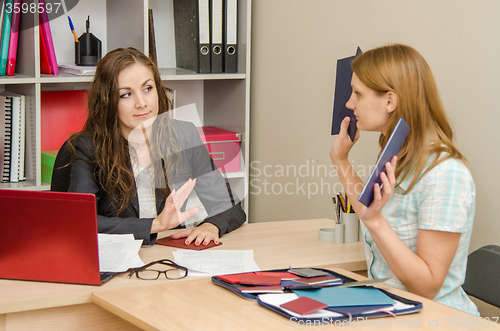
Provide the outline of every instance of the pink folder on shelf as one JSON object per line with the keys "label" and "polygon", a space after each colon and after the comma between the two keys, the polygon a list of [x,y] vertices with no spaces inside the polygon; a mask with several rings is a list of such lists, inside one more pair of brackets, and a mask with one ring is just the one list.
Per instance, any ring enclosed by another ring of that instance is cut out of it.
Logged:
{"label": "pink folder on shelf", "polygon": [[[20,16],[22,12],[13,10],[12,13],[11,24],[10,39],[7,58],[6,75],[10,76],[14,76],[15,72],[16,61],[17,53],[18,37]],[[21,8],[21,0],[13,0],[13,8]]]}
{"label": "pink folder on shelf", "polygon": [[[46,50],[48,57],[49,64],[52,74],[57,75],[59,74],[55,51],[52,38],[50,26],[48,17],[47,13],[44,11],[39,13],[40,24],[40,28],[42,32],[44,43],[45,41]],[[45,0],[39,0],[39,3],[45,6]]]}

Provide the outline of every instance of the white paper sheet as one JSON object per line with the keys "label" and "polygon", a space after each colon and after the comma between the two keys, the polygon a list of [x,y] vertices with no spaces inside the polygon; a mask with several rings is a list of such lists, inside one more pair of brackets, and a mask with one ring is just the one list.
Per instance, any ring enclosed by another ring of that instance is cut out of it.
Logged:
{"label": "white paper sheet", "polygon": [[196,251],[179,249],[173,252],[174,258],[176,263],[189,269],[189,276],[208,276],[256,271],[261,271],[253,259],[253,250],[208,250]]}
{"label": "white paper sheet", "polygon": [[144,265],[138,254],[142,244],[142,240],[136,240],[132,234],[125,234],[121,235],[113,234],[103,234],[99,233],[98,236],[99,258],[100,270],[102,272],[124,272],[131,268],[136,268]]}

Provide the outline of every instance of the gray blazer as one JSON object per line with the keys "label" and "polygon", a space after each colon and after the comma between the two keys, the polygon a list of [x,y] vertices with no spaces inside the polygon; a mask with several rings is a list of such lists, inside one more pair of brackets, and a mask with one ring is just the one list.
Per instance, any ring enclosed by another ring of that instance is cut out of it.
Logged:
{"label": "gray blazer", "polygon": [[[64,191],[68,184],[61,185],[66,175],[70,173],[68,192],[92,193],[96,196],[98,227],[98,232],[119,234],[133,233],[136,239],[143,239],[144,244],[153,244],[156,239],[156,234],[150,234],[153,218],[139,218],[139,206],[137,195],[132,196],[129,205],[118,216],[116,203],[106,191],[97,178],[93,140],[90,136],[80,135],[75,142],[75,157],[70,169],[62,167],[63,159],[67,160],[69,151],[62,147],[57,157],[50,190]],[[237,228],[245,222],[246,217],[238,197],[230,188],[218,170],[203,143],[196,128],[192,123],[180,121],[174,121],[182,152],[182,166],[175,178],[168,177],[169,186],[178,188],[190,178],[197,179],[195,190],[209,216],[201,223],[210,222],[218,227],[220,236]],[[162,211],[165,204],[165,198],[159,194],[160,190],[156,188],[156,206],[158,214]],[[155,166],[161,165],[157,159]]]}

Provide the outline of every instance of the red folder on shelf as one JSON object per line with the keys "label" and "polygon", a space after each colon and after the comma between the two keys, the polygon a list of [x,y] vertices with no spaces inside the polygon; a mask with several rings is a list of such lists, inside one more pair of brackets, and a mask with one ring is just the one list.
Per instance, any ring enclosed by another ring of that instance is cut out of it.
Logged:
{"label": "red folder on shelf", "polygon": [[[12,11],[11,24],[10,39],[7,60],[6,75],[10,76],[14,76],[15,72],[16,61],[17,53],[18,37],[20,16],[21,16],[21,11],[17,12],[14,10]],[[21,4],[21,0],[13,0],[13,8],[20,8]]]}
{"label": "red folder on shelf", "polygon": [[[52,38],[50,26],[48,16],[46,11],[44,11],[39,13],[40,24],[40,28],[42,32],[45,43],[49,63],[52,74],[57,75],[59,74],[55,51]],[[39,0],[39,4],[42,4],[43,7],[45,7],[45,0]]]}
{"label": "red folder on shelf", "polygon": [[50,75],[51,73],[48,57],[48,54],[47,54],[45,42],[43,38],[43,34],[40,28],[39,32],[40,38],[40,69],[42,74],[46,74]]}

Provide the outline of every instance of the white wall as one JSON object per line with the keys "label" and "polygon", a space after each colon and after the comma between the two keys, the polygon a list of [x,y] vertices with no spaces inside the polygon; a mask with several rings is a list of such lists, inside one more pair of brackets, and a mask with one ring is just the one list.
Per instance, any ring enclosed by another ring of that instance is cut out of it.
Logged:
{"label": "white wall", "polygon": [[[496,0],[377,0],[253,0],[252,25],[251,147],[250,223],[290,219],[333,218],[332,189],[340,189],[336,175],[330,166],[329,151],[334,138],[330,135],[336,65],[337,60],[354,54],[358,45],[364,50],[391,43],[404,43],[416,48],[427,60],[434,74],[445,106],[455,131],[457,145],[469,160],[477,190],[476,215],[471,250],[490,244],[500,245],[500,219],[498,215],[500,195],[499,157],[500,95],[500,1]],[[351,153],[352,162],[359,171],[376,162],[378,134],[364,132]],[[317,173],[318,165],[328,169],[327,176]]]}

